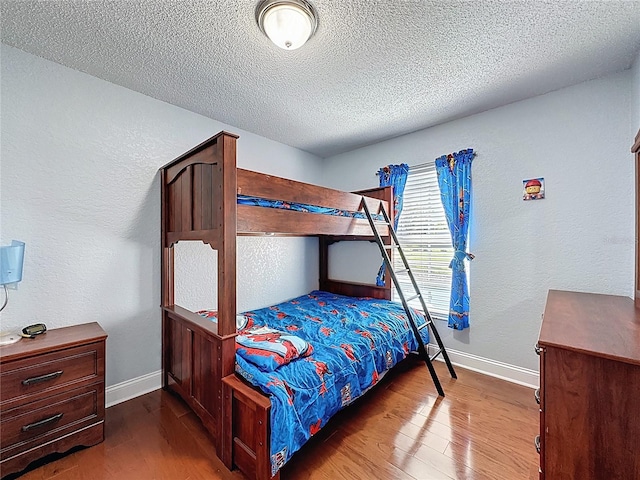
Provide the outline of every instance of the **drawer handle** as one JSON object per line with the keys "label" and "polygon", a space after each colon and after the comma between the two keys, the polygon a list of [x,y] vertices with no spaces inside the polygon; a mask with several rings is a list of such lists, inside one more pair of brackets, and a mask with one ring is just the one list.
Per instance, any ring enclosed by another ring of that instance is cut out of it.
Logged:
{"label": "drawer handle", "polygon": [[535,447],[538,454],[540,454],[541,447],[540,442],[540,435],[537,435],[534,440]]}
{"label": "drawer handle", "polygon": [[536,401],[539,406],[540,404],[540,388],[537,388],[534,393],[534,396]]}
{"label": "drawer handle", "polygon": [[536,354],[539,355],[540,355],[543,349],[536,343],[534,349]]}
{"label": "drawer handle", "polygon": [[36,377],[29,378],[22,381],[22,385],[28,386],[42,382],[55,379],[59,377],[63,374],[63,371],[57,371],[51,373]]}
{"label": "drawer handle", "polygon": [[29,431],[29,430],[44,426],[48,424],[56,421],[62,418],[63,417],[63,413],[59,413],[55,415],[53,415],[53,416],[37,422],[30,424],[22,426],[22,431],[25,432]]}

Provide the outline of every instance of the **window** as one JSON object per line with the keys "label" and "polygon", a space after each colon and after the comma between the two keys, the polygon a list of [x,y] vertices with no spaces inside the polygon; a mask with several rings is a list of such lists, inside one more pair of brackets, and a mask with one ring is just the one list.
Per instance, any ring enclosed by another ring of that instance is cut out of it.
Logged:
{"label": "window", "polygon": [[[434,319],[444,320],[448,319],[451,285],[451,270],[449,266],[454,253],[443,207],[441,202],[436,170],[434,164],[411,166],[405,187],[403,208],[396,233],[421,291],[428,309]],[[413,289],[408,275],[399,275],[399,281],[405,297],[413,296]],[[394,269],[399,270],[403,268],[401,257],[397,253],[394,257]],[[409,303],[413,307],[421,309],[420,299],[416,299]],[[394,299],[400,300],[394,290]]]}

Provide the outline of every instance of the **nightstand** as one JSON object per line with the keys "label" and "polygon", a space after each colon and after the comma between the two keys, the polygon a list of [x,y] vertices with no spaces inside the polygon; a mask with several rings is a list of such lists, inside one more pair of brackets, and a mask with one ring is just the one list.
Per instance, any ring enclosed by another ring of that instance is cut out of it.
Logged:
{"label": "nightstand", "polygon": [[24,339],[15,344],[0,346],[0,477],[23,470],[33,461],[54,452],[63,453],[76,446],[90,446],[104,441],[105,389],[105,347],[107,335],[96,322],[51,330],[32,339]]}

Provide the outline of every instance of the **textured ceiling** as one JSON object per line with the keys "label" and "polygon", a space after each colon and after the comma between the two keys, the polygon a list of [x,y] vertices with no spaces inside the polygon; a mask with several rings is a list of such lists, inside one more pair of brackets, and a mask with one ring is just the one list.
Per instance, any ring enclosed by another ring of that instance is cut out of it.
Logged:
{"label": "textured ceiling", "polygon": [[319,14],[319,29],[308,43],[296,51],[284,51],[274,46],[260,31],[253,16],[257,0],[107,1],[1,0],[1,42],[195,112],[324,157],[628,68],[640,46],[640,1],[512,1],[492,0],[464,1],[432,0],[312,0]]}

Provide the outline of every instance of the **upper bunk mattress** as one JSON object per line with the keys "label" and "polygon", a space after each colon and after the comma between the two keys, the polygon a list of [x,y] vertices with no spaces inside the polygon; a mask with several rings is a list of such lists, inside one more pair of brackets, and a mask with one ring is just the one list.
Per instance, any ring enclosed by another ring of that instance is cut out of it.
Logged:
{"label": "upper bunk mattress", "polygon": [[[271,415],[271,456],[272,474],[276,473],[288,459],[338,411],[360,396],[378,381],[384,373],[418,347],[401,304],[379,299],[350,297],[319,291],[314,292],[277,305],[244,313],[240,320],[237,341],[236,372],[270,396],[272,406]],[[421,326],[425,322],[424,317],[416,311],[417,324]],[[428,328],[421,329],[424,342],[428,343]],[[215,318],[215,312],[198,312],[209,318]]]}

